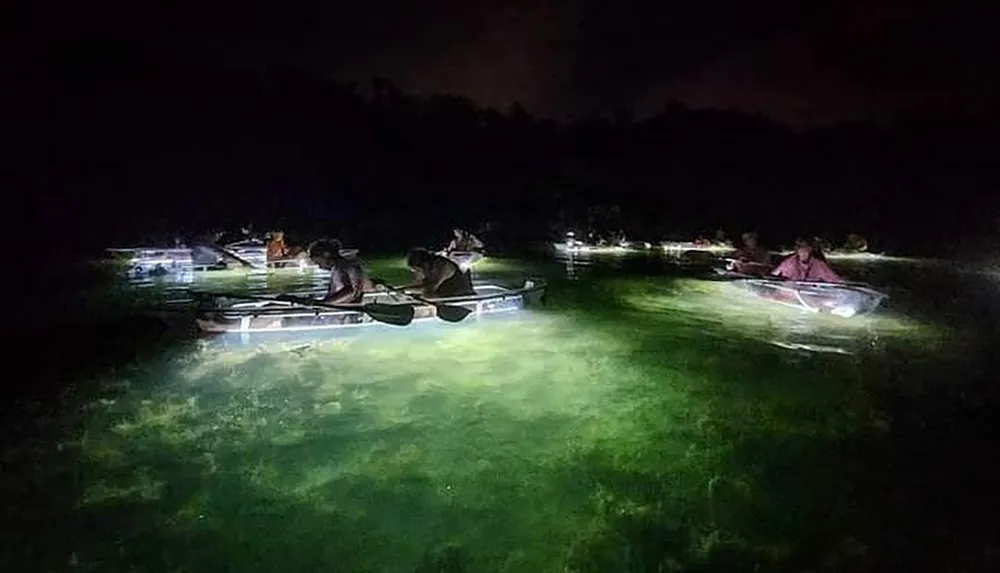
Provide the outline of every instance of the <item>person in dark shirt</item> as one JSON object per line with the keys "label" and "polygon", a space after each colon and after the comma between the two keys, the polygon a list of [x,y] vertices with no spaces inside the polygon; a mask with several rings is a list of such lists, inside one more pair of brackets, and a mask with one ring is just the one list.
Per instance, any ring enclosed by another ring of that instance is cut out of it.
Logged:
{"label": "person in dark shirt", "polygon": [[750,231],[742,234],[743,245],[737,252],[731,265],[730,269],[738,273],[749,275],[766,275],[771,269],[770,253],[758,245],[758,234],[754,231]]}
{"label": "person in dark shirt", "polygon": [[470,274],[462,271],[455,262],[446,257],[434,254],[425,249],[417,248],[411,250],[408,255],[407,264],[413,271],[415,282],[403,288],[418,290],[420,295],[429,298],[438,298],[475,295]]}
{"label": "person in dark shirt", "polygon": [[340,241],[334,239],[317,241],[309,248],[309,257],[312,262],[321,268],[330,272],[330,281],[327,294],[320,301],[329,304],[353,304],[362,302],[364,293],[374,291],[373,284],[359,258],[346,258],[341,254],[342,246]]}

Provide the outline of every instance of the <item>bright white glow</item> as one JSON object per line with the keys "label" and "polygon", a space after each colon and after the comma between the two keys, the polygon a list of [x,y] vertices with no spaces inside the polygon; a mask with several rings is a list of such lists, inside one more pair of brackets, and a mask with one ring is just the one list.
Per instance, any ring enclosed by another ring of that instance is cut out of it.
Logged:
{"label": "bright white glow", "polygon": [[441,256],[444,256],[456,263],[463,272],[468,270],[485,258],[481,253],[470,251],[454,251],[449,254],[442,251],[436,253]]}
{"label": "bright white glow", "polygon": [[852,307],[848,306],[840,306],[842,307],[837,307],[831,310],[831,314],[842,317],[846,318],[850,318],[856,314],[856,310]]}
{"label": "bright white glow", "polygon": [[225,248],[250,263],[256,268],[267,269],[267,248],[265,244],[258,242],[250,241],[246,241],[241,243],[228,244]]}
{"label": "bright white glow", "polygon": [[[198,326],[206,332],[218,333],[306,332],[310,331],[339,330],[367,326],[376,326],[382,323],[368,319],[360,310],[324,310],[308,309],[285,301],[267,300],[236,303],[229,307],[215,310],[231,320],[238,317],[240,322],[228,324],[200,318],[196,319]],[[517,289],[510,289],[496,285],[484,284],[475,286],[477,294],[473,296],[438,298],[436,302],[468,307],[478,315],[488,315],[519,310],[525,306],[525,296],[538,289],[544,289],[544,285],[538,285],[533,281],[525,281],[524,287]],[[359,317],[361,321],[342,324],[334,324],[282,326],[279,321],[284,318],[332,317],[330,316]],[[256,309],[271,309],[288,307],[288,313],[265,315],[276,320],[268,327],[252,328],[252,312]],[[378,302],[391,305],[400,303],[392,294],[370,293],[365,295],[364,303]],[[417,314],[413,322],[420,322],[436,316]]]}
{"label": "bright white glow", "polygon": [[588,245],[578,241],[568,241],[564,243],[554,243],[553,246],[557,252],[562,252],[576,254],[623,254],[636,250],[620,246],[602,246]]}
{"label": "bright white glow", "polygon": [[691,250],[705,251],[715,253],[723,253],[732,252],[736,250],[732,245],[719,245],[715,244],[703,245],[696,244],[692,242],[665,242],[660,244],[662,249],[669,252],[673,252]]}

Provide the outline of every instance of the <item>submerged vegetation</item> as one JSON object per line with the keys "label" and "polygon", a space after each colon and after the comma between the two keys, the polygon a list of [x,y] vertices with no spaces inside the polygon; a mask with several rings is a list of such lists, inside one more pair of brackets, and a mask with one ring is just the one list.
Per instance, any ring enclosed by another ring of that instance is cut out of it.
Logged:
{"label": "submerged vegetation", "polygon": [[[570,571],[900,571],[989,549],[989,536],[975,537],[978,525],[947,518],[969,509],[954,468],[984,454],[974,417],[988,396],[976,393],[989,349],[973,331],[905,316],[895,306],[869,319],[830,323],[807,321],[793,311],[750,302],[729,285],[667,278],[602,277],[596,267],[587,281],[556,281],[551,306],[539,311],[459,325],[433,324],[420,329],[386,330],[343,338],[180,339],[171,349],[141,355],[63,393],[59,415],[36,414],[36,439],[6,449],[4,479],[10,514],[23,516],[23,528],[6,539],[6,558],[44,570],[251,571]],[[809,342],[793,349],[772,342],[788,335]],[[392,260],[374,265],[383,276],[402,272]],[[932,539],[952,539],[951,551],[931,550]],[[822,352],[808,347],[840,347],[844,352]]]}

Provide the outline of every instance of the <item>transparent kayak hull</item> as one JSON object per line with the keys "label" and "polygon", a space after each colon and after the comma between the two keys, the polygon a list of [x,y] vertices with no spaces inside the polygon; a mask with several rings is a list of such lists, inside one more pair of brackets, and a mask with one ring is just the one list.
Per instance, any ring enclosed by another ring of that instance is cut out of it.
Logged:
{"label": "transparent kayak hull", "polygon": [[[180,274],[231,269],[233,265],[226,262],[221,253],[209,247],[158,248],[146,247],[135,248],[114,248],[105,250],[112,255],[126,264],[128,276],[135,277]],[[255,241],[245,241],[228,245],[221,248],[252,264],[253,268],[245,269],[254,272],[261,272],[271,269],[291,268],[302,270],[318,270],[317,266],[304,257],[298,257],[277,261],[267,261],[266,245]],[[359,249],[342,249],[341,254],[348,258],[356,257]]]}
{"label": "transparent kayak hull", "polygon": [[[248,240],[229,244],[224,247],[260,268],[296,268],[316,270],[318,267],[310,261],[307,254],[303,252],[297,256],[278,260],[268,260],[267,255],[267,243],[259,240]],[[358,255],[359,249],[346,248],[339,251],[344,258],[352,258]]]}
{"label": "transparent kayak hull", "polygon": [[601,255],[625,254],[635,250],[625,246],[610,245],[606,246],[586,244],[578,241],[568,242],[553,243],[552,246],[556,253],[565,254],[579,254],[584,255],[588,254]]}
{"label": "transparent kayak hull", "polygon": [[661,248],[668,253],[679,254],[691,251],[700,251],[721,254],[735,251],[735,249],[731,244],[719,243],[696,243],[691,240],[686,242],[664,242],[660,244]]}
{"label": "transparent kayak hull", "polygon": [[848,318],[870,314],[878,308],[888,295],[867,287],[854,285],[810,282],[804,281],[784,281],[748,278],[738,281],[746,290],[755,296],[777,303],[806,311],[828,313]]}
{"label": "transparent kayak hull", "polygon": [[191,272],[195,267],[192,250],[188,248],[132,248],[128,249],[106,249],[112,255],[124,260],[127,266],[127,274],[132,275],[149,275]]}
{"label": "transparent kayak hull", "polygon": [[268,265],[267,254],[267,243],[262,241],[254,240],[249,240],[225,245],[225,249],[237,255],[242,259],[252,264],[255,268],[262,269],[266,269]]}
{"label": "transparent kayak hull", "polygon": [[[334,331],[380,324],[360,310],[339,310],[300,306],[296,304],[277,300],[229,301],[215,299],[210,305],[199,307],[195,320],[203,332],[216,334],[225,333],[250,333],[316,331]],[[545,284],[527,280],[521,288],[510,288],[489,284],[475,285],[476,295],[437,299],[433,302],[469,308],[477,316],[520,310],[544,296]],[[387,293],[372,293],[367,295],[362,304],[375,303],[390,305],[411,306],[414,310],[414,323],[436,317],[435,307],[398,295]]]}

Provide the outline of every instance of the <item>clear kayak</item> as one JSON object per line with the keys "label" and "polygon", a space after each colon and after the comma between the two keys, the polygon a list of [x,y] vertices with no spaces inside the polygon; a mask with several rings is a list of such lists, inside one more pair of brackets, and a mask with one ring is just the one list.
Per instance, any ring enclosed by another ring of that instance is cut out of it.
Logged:
{"label": "clear kayak", "polygon": [[672,241],[660,243],[660,247],[666,252],[677,255],[691,251],[700,251],[718,254],[729,253],[736,250],[731,244],[723,243],[698,243],[691,241]]}
{"label": "clear kayak", "polygon": [[[294,257],[270,261],[267,257],[267,242],[257,239],[250,239],[233,243],[227,244],[225,249],[254,264],[255,267],[264,268],[293,268],[314,269],[319,268],[308,260],[308,256],[304,253]],[[353,258],[357,256],[359,249],[346,248],[339,251],[344,258]]]}
{"label": "clear kayak", "polygon": [[191,272],[195,266],[192,250],[188,248],[140,248],[121,248],[105,249],[110,254],[116,258],[124,261],[127,266],[127,274],[132,275],[152,275]]}
{"label": "clear kayak", "polygon": [[[304,306],[293,302],[256,298],[251,300],[234,297],[211,297],[204,299],[196,312],[196,322],[202,331],[208,333],[254,333],[310,331],[331,331],[380,324],[361,308],[373,303],[390,307],[410,306],[414,311],[414,322],[435,318],[437,309],[433,306],[399,294],[381,293],[366,294],[362,303],[350,305],[338,305],[338,309]],[[493,284],[474,284],[475,295],[434,299],[435,303],[467,308],[476,316],[519,310],[543,297],[546,285],[542,282],[528,280],[519,288],[509,288]]]}
{"label": "clear kayak", "polygon": [[746,278],[735,281],[753,295],[773,302],[807,311],[827,313],[848,318],[868,314],[877,309],[887,295],[869,287],[861,285],[838,283],[826,283],[806,281],[792,281],[758,278]]}
{"label": "clear kayak", "polygon": [[614,245],[595,245],[587,244],[577,241],[563,242],[553,243],[552,246],[556,253],[561,254],[579,254],[584,255],[588,254],[601,255],[610,255],[625,254],[635,250],[626,246]]}
{"label": "clear kayak", "polygon": [[[268,261],[266,255],[266,244],[257,241],[249,240],[220,247],[166,248],[146,247],[105,249],[115,258],[123,261],[126,266],[127,274],[135,277],[180,274],[241,268],[253,272],[265,272],[269,269],[287,268],[317,270],[316,266],[303,257],[299,257],[276,261]],[[355,257],[359,249],[342,249],[341,254],[348,258]],[[229,258],[246,264],[239,264],[225,259],[228,254]]]}

